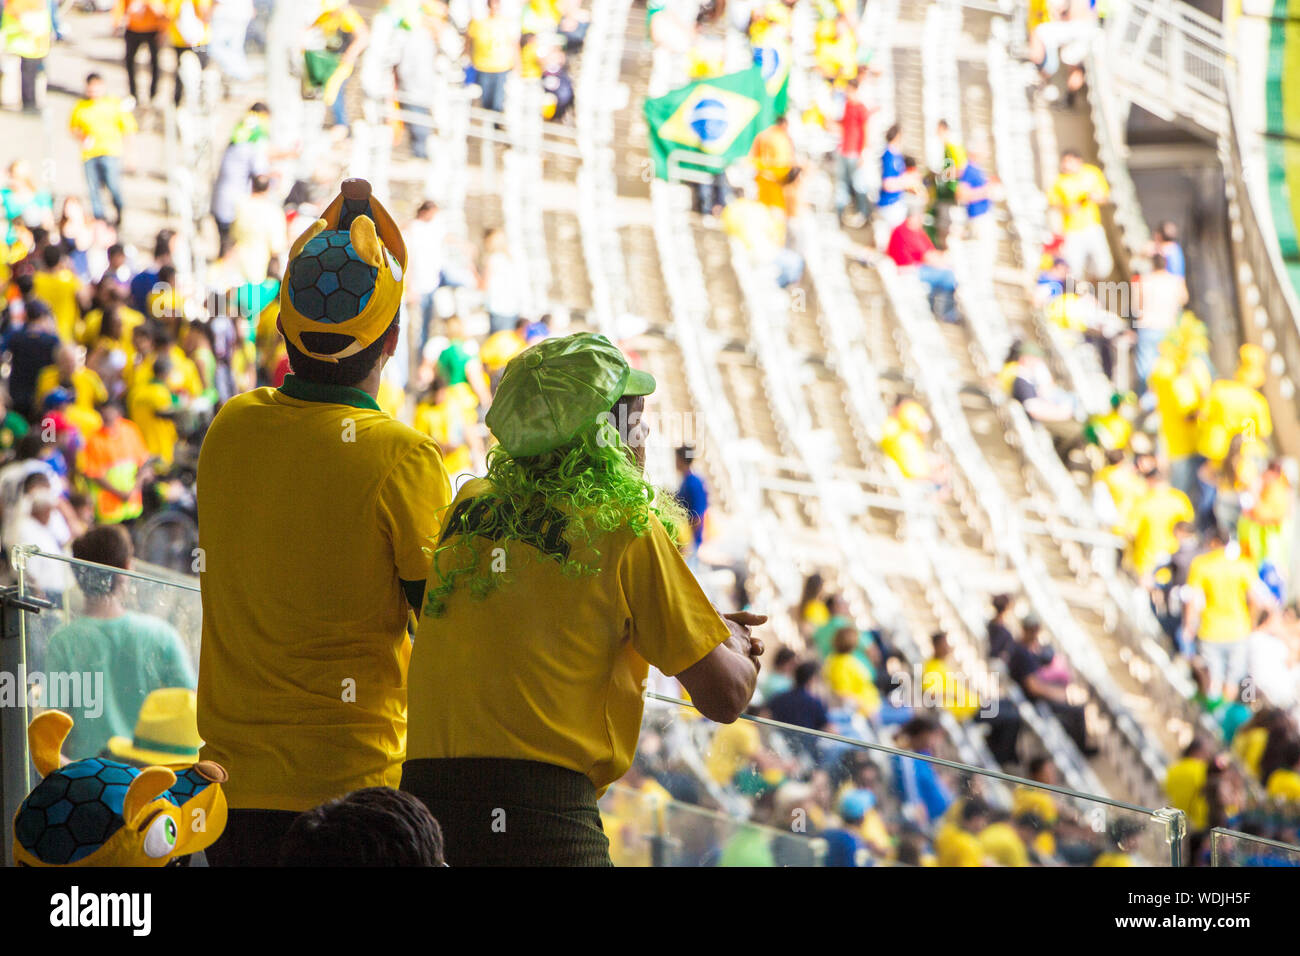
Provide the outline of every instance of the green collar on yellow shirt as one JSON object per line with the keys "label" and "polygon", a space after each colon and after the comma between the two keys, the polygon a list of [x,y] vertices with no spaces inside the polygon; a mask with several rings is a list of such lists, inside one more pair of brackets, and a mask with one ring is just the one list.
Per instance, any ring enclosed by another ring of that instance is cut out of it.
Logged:
{"label": "green collar on yellow shirt", "polygon": [[316,383],[305,380],[292,374],[287,374],[279,390],[289,397],[310,402],[341,404],[363,409],[381,410],[375,399],[365,391],[353,387]]}

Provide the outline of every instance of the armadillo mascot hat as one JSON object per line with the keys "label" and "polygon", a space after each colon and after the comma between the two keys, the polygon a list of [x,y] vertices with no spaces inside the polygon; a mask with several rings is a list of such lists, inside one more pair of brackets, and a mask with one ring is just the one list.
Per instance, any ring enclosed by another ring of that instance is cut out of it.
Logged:
{"label": "armadillo mascot hat", "polygon": [[372,194],[369,182],[359,179],[348,179],[324,213],[293,243],[280,295],[280,326],[286,339],[299,351],[316,360],[333,363],[359,353],[383,336],[397,315],[402,301],[407,254],[403,238],[388,211]]}

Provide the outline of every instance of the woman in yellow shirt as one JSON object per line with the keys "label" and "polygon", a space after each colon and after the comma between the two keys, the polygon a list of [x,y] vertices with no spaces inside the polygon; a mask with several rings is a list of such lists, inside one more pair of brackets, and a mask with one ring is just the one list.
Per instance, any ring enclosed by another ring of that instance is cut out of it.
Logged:
{"label": "woman in yellow shirt", "polygon": [[181,104],[184,94],[181,72],[181,62],[184,53],[193,53],[198,59],[202,70],[208,67],[207,47],[210,35],[210,24],[212,17],[212,0],[167,0],[165,11],[167,22],[167,39],[176,54],[177,71],[174,84],[174,102],[177,107]]}
{"label": "woman in yellow shirt", "polygon": [[502,15],[499,0],[488,0],[487,16],[472,20],[467,31],[471,46],[471,61],[481,92],[481,104],[484,109],[499,112],[503,112],[506,83],[509,74],[520,62],[520,24],[512,18]]}

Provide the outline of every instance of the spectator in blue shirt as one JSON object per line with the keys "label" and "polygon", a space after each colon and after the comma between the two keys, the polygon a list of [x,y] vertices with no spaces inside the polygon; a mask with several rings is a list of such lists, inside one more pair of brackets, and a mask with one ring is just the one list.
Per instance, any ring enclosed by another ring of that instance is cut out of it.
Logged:
{"label": "spectator in blue shirt", "polygon": [[1178,240],[1178,229],[1174,222],[1166,220],[1158,226],[1152,241],[1151,254],[1158,254],[1164,257],[1166,270],[1173,275],[1184,278],[1186,273],[1185,258],[1184,252]]}
{"label": "spectator in blue shirt", "polygon": [[[924,811],[927,823],[937,821],[946,813],[954,798],[948,787],[937,775],[935,765],[927,761],[893,755],[891,759],[895,786],[904,802]],[[898,746],[926,756],[932,755],[940,735],[940,727],[934,719],[929,717],[915,717],[899,731]]]}
{"label": "spectator in blue shirt", "polygon": [[708,494],[703,481],[692,469],[692,461],[695,455],[695,449],[688,444],[676,448],[676,465],[681,481],[677,496],[690,517],[693,539],[693,551],[697,552],[703,540],[704,519],[708,509]]}
{"label": "spectator in blue shirt", "polygon": [[886,147],[881,158],[881,179],[877,210],[881,222],[891,231],[906,219],[906,205],[903,200],[904,194],[912,189],[913,185],[907,173],[907,163],[901,151],[902,136],[899,124],[895,123],[886,131]]}

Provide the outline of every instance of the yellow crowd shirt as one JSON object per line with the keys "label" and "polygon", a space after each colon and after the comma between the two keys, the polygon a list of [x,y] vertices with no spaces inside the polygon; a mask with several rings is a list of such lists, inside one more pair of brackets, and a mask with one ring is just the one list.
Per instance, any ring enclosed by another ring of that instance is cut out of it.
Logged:
{"label": "yellow crowd shirt", "polygon": [[1161,486],[1149,491],[1134,502],[1129,512],[1128,521],[1129,535],[1132,541],[1131,558],[1133,568],[1140,576],[1152,572],[1163,560],[1177,549],[1177,541],[1173,532],[1175,525],[1183,521],[1192,522],[1195,515],[1190,501],[1184,493],[1169,486]]}
{"label": "yellow crowd shirt", "polygon": [[928,478],[930,474],[930,459],[922,437],[919,433],[902,425],[896,418],[891,416],[884,424],[880,443],[882,451],[896,464],[904,477],[908,479]]}
{"label": "yellow crowd shirt", "polygon": [[879,691],[867,666],[852,653],[837,653],[829,656],[824,666],[824,678],[829,689],[838,696],[855,702],[864,716],[874,716],[879,710],[882,703]]}
{"label": "yellow crowd shirt", "polygon": [[[109,398],[108,392],[99,375],[92,369],[82,367],[73,372],[71,386],[74,396],[74,404],[79,410],[90,413],[98,418],[96,407]],[[47,366],[38,373],[35,388],[35,404],[39,409],[47,395],[62,386],[57,366]]]}
{"label": "yellow crowd shirt", "polygon": [[1100,209],[1091,194],[1107,195],[1109,190],[1105,177],[1099,168],[1091,164],[1084,164],[1077,172],[1068,174],[1063,173],[1058,176],[1049,194],[1049,202],[1063,211],[1063,232],[1070,233],[1084,230],[1101,224]]}
{"label": "yellow crowd shirt", "polygon": [[[643,689],[650,663],[670,677],[692,666],[729,637],[729,629],[704,594],[662,525],[653,518],[649,530],[638,536],[625,529],[596,533],[590,546],[599,552],[599,574],[568,576],[559,561],[518,539],[495,540],[473,535],[467,542],[482,563],[501,561],[503,579],[484,597],[476,597],[464,585],[451,593],[443,616],[422,615],[410,667],[410,726],[407,759],[486,757],[534,760],[583,773],[601,790],[624,774],[635,754],[643,711]],[[554,540],[587,554],[587,544],[567,541],[557,513],[538,533],[538,545]],[[491,486],[482,478],[462,486],[452,513]]]}
{"label": "yellow crowd shirt", "polygon": [[933,700],[936,706],[946,709],[959,721],[964,721],[974,716],[980,709],[979,697],[970,687],[962,674],[951,667],[943,659],[931,658],[922,665],[922,691],[927,701]]}
{"label": "yellow crowd shirt", "polygon": [[78,102],[72,111],[68,127],[81,138],[81,157],[83,161],[100,156],[121,156],[124,145],[124,137],[136,132],[137,127],[133,116],[117,97],[104,96],[94,99],[84,99]]}
{"label": "yellow crowd shirt", "polygon": [[516,64],[520,34],[519,24],[503,16],[492,16],[474,20],[469,24],[468,35],[472,43],[472,65],[476,71],[484,73],[500,73],[510,71]]}
{"label": "yellow crowd shirt", "polygon": [[1158,359],[1148,377],[1148,385],[1154,394],[1160,421],[1160,434],[1163,439],[1168,456],[1173,459],[1183,458],[1196,452],[1198,429],[1197,413],[1211,386],[1210,375],[1204,364],[1198,360],[1188,360],[1182,368],[1172,356],[1165,355]]}
{"label": "yellow crowd shirt", "polygon": [[406,672],[411,647],[406,628],[411,608],[403,582],[423,582],[428,572],[430,547],[450,498],[450,486],[435,443],[382,412],[370,395],[358,389],[317,385],[289,375],[280,389],[262,388],[232,398],[216,416],[203,442],[198,469],[203,627],[198,693],[198,726],[205,743],[203,757],[219,762],[231,775],[225,789],[232,807],[302,811],[363,786],[398,786],[406,740]]}
{"label": "yellow crowd shirt", "polygon": [[1300,802],[1300,774],[1291,769],[1279,768],[1271,773],[1267,781],[1266,796],[1271,800],[1289,803],[1295,803]]}
{"label": "yellow crowd shirt", "polygon": [[1189,756],[1172,764],[1167,770],[1165,786],[1167,796],[1171,805],[1187,814],[1189,826],[1193,830],[1203,829],[1208,819],[1208,806],[1205,799],[1204,788],[1209,767],[1204,759]]}
{"label": "yellow crowd shirt", "polygon": [[46,302],[54,316],[59,337],[66,342],[72,342],[80,312],[77,296],[82,287],[81,281],[70,268],[62,268],[54,272],[36,271],[32,276],[33,285],[32,296]]}
{"label": "yellow crowd shirt", "polygon": [[168,387],[160,382],[151,382],[133,389],[128,397],[127,408],[128,415],[139,427],[150,455],[159,458],[165,466],[173,462],[178,435],[174,422],[160,413],[170,410],[175,406],[175,397]]}
{"label": "yellow crowd shirt", "polygon": [[1257,440],[1267,439],[1272,433],[1272,422],[1267,400],[1259,391],[1233,379],[1222,379],[1213,382],[1201,416],[1196,451],[1210,461],[1216,463],[1226,457],[1233,437],[1244,432],[1251,438]]}
{"label": "yellow crowd shirt", "polygon": [[1245,639],[1253,629],[1247,598],[1258,579],[1253,563],[1243,557],[1229,558],[1222,548],[1196,557],[1191,563],[1188,572],[1187,587],[1202,592],[1205,604],[1201,610],[1198,639],[1212,643],[1230,642]]}

